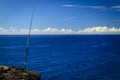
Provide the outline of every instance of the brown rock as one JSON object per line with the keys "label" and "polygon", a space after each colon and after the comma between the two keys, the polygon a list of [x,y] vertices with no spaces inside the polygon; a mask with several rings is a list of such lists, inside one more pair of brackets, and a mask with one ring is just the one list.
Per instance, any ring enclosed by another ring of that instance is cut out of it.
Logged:
{"label": "brown rock", "polygon": [[0,69],[4,70],[8,70],[10,68],[7,66],[0,66]]}
{"label": "brown rock", "polygon": [[20,68],[12,67],[4,66],[0,66],[0,80],[40,80],[41,77],[39,73],[32,71],[28,71]]}

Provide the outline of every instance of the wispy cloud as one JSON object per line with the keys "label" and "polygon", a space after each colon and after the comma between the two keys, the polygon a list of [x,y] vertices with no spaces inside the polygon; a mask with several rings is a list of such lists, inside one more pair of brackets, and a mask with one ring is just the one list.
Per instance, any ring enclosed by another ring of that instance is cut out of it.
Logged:
{"label": "wispy cloud", "polygon": [[119,12],[120,12],[120,9],[116,10]]}
{"label": "wispy cloud", "polygon": [[67,17],[62,19],[64,21],[74,20],[76,18],[74,17]]}
{"label": "wispy cloud", "polygon": [[120,5],[107,7],[105,6],[85,6],[79,5],[69,4],[65,4],[61,6],[64,6],[62,7],[75,8],[84,8],[93,9],[101,11],[115,11],[120,12]]}
{"label": "wispy cloud", "polygon": [[[59,29],[57,28],[49,27],[45,29],[38,29],[36,28],[31,30],[31,34],[120,34],[120,28],[110,27],[112,28],[110,28],[106,26],[98,26],[96,27],[90,27],[83,29],[77,30],[77,31],[70,29],[63,28]],[[28,34],[28,29],[23,29],[19,30],[13,27],[11,27],[7,29],[6,29],[2,27],[0,27],[0,35],[7,35],[11,34],[9,35],[16,34],[20,34],[18,35],[24,34]]]}
{"label": "wispy cloud", "polygon": [[68,7],[79,7],[81,5],[73,5],[69,4],[65,4],[61,6]]}
{"label": "wispy cloud", "polygon": [[120,6],[113,6],[110,8],[119,9],[120,9]]}
{"label": "wispy cloud", "polygon": [[87,8],[100,10],[105,10],[107,8],[104,6],[87,6],[75,5],[69,4],[65,4],[61,6],[68,7],[74,7],[83,8]]}
{"label": "wispy cloud", "polygon": [[111,6],[110,10],[111,8],[112,10],[120,12],[120,6]]}

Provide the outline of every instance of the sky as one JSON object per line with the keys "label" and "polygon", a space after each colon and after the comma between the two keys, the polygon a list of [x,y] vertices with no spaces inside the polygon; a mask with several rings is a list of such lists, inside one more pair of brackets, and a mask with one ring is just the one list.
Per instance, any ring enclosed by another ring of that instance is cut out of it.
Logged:
{"label": "sky", "polygon": [[33,8],[35,8],[35,12],[34,15],[32,28],[31,32],[35,34],[74,34],[89,33],[87,34],[94,33],[113,33],[111,34],[115,33],[119,34],[120,32],[120,0],[0,0],[0,34],[27,34],[30,23],[30,19],[31,19]]}

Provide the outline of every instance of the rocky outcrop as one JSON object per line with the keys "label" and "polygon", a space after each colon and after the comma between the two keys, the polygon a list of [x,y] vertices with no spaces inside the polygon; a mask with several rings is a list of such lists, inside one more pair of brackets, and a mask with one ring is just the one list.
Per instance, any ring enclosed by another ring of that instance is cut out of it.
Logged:
{"label": "rocky outcrop", "polygon": [[4,66],[0,66],[0,80],[40,80],[40,76],[41,77],[39,73],[31,71],[28,71],[24,69],[13,67]]}

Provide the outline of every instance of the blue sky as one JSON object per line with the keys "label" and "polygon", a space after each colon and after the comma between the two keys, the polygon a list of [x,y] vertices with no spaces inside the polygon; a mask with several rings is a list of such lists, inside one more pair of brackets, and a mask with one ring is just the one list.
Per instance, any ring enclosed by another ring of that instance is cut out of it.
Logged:
{"label": "blue sky", "polygon": [[42,30],[50,28],[64,29],[70,29],[75,31],[78,30],[89,28],[99,27],[103,27],[119,29],[120,27],[120,1],[118,0],[0,0],[0,27],[2,28],[1,31],[4,29],[13,28],[14,30],[17,29],[17,30],[28,29],[32,12],[32,11],[35,6],[36,10],[34,16],[33,24],[32,28],[35,29],[40,29]]}

